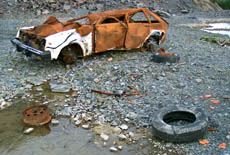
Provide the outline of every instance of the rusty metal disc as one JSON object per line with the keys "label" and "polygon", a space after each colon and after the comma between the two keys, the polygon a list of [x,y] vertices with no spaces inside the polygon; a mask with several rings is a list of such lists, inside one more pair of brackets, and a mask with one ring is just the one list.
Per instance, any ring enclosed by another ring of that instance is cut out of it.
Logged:
{"label": "rusty metal disc", "polygon": [[46,124],[50,122],[51,121],[51,117],[48,112],[48,107],[45,105],[34,105],[36,106],[32,106],[24,110],[23,114],[24,118],[24,123],[30,125],[38,126]]}

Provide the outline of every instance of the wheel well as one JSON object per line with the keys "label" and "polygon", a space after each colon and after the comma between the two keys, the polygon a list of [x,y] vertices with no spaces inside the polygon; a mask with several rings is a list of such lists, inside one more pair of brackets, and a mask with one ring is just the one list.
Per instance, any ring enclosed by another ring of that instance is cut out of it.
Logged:
{"label": "wheel well", "polygon": [[156,34],[151,35],[147,40],[147,41],[150,40],[157,43],[158,45],[160,41],[161,40],[163,35],[164,35],[164,32],[161,32],[163,33],[159,36],[160,35],[154,35]]}
{"label": "wheel well", "polygon": [[72,44],[68,45],[62,49],[60,55],[63,51],[68,50],[72,49],[70,50],[74,51],[78,58],[79,57],[83,57],[84,56],[83,51],[80,45],[76,43],[74,44]]}

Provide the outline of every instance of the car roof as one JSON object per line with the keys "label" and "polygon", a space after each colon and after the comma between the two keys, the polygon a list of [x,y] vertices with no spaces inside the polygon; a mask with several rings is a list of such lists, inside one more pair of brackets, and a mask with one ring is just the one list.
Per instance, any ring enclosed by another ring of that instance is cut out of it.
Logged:
{"label": "car roof", "polygon": [[70,20],[68,21],[70,22],[78,20],[85,18],[89,18],[89,22],[91,23],[95,23],[100,17],[107,17],[111,16],[116,17],[118,18],[123,16],[128,13],[130,15],[134,14],[141,11],[145,11],[149,9],[145,8],[132,8],[130,9],[126,9],[114,10],[101,12],[89,14]]}

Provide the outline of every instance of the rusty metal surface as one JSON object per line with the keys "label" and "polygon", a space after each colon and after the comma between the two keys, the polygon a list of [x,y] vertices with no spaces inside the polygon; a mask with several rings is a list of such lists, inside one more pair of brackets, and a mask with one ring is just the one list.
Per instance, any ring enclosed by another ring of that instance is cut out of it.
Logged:
{"label": "rusty metal surface", "polygon": [[134,92],[128,93],[129,92],[119,90],[111,92],[108,92],[97,90],[92,89],[91,91],[95,93],[97,93],[107,95],[122,96],[127,96],[140,95],[140,93],[134,88],[130,86],[127,86],[129,89],[133,91]]}
{"label": "rusty metal surface", "polygon": [[[126,50],[139,48],[144,46],[151,36],[153,40],[159,44],[163,43],[166,38],[166,32],[168,28],[168,23],[157,15],[146,8],[139,8],[137,9],[126,9],[109,11],[90,14],[76,18],[70,20],[65,22],[61,22],[53,16],[49,17],[42,25],[36,26],[34,28],[26,30],[27,34],[34,35],[36,39],[21,38],[22,42],[26,43],[30,42],[32,47],[39,49],[44,49],[44,42],[41,46],[40,40],[39,42],[37,38],[44,38],[51,35],[71,29],[75,29],[78,34],[82,37],[87,36],[88,34],[92,35],[90,41],[92,45],[91,49],[84,48],[89,51],[90,54],[95,53],[111,50]],[[141,20],[137,20],[133,18],[135,16],[140,13],[144,16]],[[88,21],[88,24],[83,24],[79,22],[82,20]]]}
{"label": "rusty metal surface", "polygon": [[173,53],[166,52],[164,48],[159,48],[157,52],[160,56],[175,56],[175,54]]}
{"label": "rusty metal surface", "polygon": [[75,23],[71,22],[73,23],[67,22],[63,23],[59,21],[56,17],[50,16],[52,17],[50,17],[41,25],[37,26],[32,29],[27,30],[28,33],[37,35],[38,36],[42,37],[46,37],[53,34],[75,28],[76,29],[81,26],[77,23]]}
{"label": "rusty metal surface", "polygon": [[51,117],[48,112],[48,107],[45,105],[37,105],[30,107],[24,110],[23,115],[23,120],[25,124],[37,126],[43,125],[49,123],[51,121]]}

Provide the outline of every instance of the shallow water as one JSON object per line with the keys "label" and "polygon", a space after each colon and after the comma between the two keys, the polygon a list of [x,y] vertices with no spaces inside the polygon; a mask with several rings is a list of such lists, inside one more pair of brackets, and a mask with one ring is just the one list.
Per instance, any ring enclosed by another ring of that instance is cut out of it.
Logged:
{"label": "shallow water", "polygon": [[[69,118],[60,118],[62,117],[55,118],[60,121],[58,125],[52,125],[51,123],[44,126],[39,127],[35,127],[35,130],[31,133],[27,135],[22,132],[29,127],[23,123],[23,119],[22,112],[29,106],[41,103],[45,101],[54,101],[48,104],[50,114],[58,108],[58,106],[65,103],[62,102],[69,93],[52,93],[49,88],[47,84],[42,86],[43,90],[42,92],[38,91],[37,92],[35,87],[31,92],[31,96],[27,98],[23,99],[18,98],[13,100],[13,105],[9,107],[4,110],[0,111],[0,154],[12,155],[17,154],[34,155],[42,155],[46,154],[53,155],[61,155],[65,154],[72,155],[78,154],[83,155],[92,155],[90,154],[98,155],[107,154],[105,155],[115,154],[113,153],[109,151],[109,146],[103,146],[101,141],[99,141],[95,134],[90,130],[85,130],[76,126],[72,124]],[[149,147],[139,150],[139,144],[130,146],[124,143],[125,148],[121,151],[117,152],[116,154],[143,154],[143,151],[148,152]]]}
{"label": "shallow water", "polygon": [[203,29],[204,31],[212,33],[219,34],[228,35],[230,38],[230,23],[210,23],[210,25],[209,23],[210,27]]}
{"label": "shallow water", "polygon": [[[117,135],[110,135],[110,140],[106,144],[102,141],[99,138],[91,129],[85,130],[80,127],[75,126],[70,120],[69,118],[59,117],[54,118],[59,120],[59,125],[54,125],[50,123],[40,127],[34,127],[34,131],[30,134],[26,134],[22,133],[31,126],[23,124],[23,117],[22,113],[27,107],[38,104],[44,103],[48,101],[50,103],[47,103],[49,109],[49,113],[52,114],[58,109],[62,109],[66,103],[63,101],[67,98],[71,100],[73,99],[71,96],[71,92],[67,93],[55,93],[51,92],[48,82],[41,86],[35,87],[28,93],[28,97],[22,99],[18,98],[12,100],[13,104],[9,107],[1,111],[0,112],[0,155],[43,155],[47,154],[52,155],[92,155],[90,154],[99,155],[111,155],[115,153],[109,151],[110,146],[116,146],[113,144],[117,139]],[[164,152],[172,154],[178,154],[173,151],[174,149],[169,147],[162,150],[162,147],[160,145],[153,148],[153,143],[148,141],[153,137],[151,130],[146,128],[138,129],[141,138],[134,143],[130,144],[123,142],[119,145],[123,145],[123,149],[115,154],[122,155],[127,155],[136,154],[134,155],[152,154],[152,151],[161,153]],[[38,87],[43,89],[37,89]]]}

